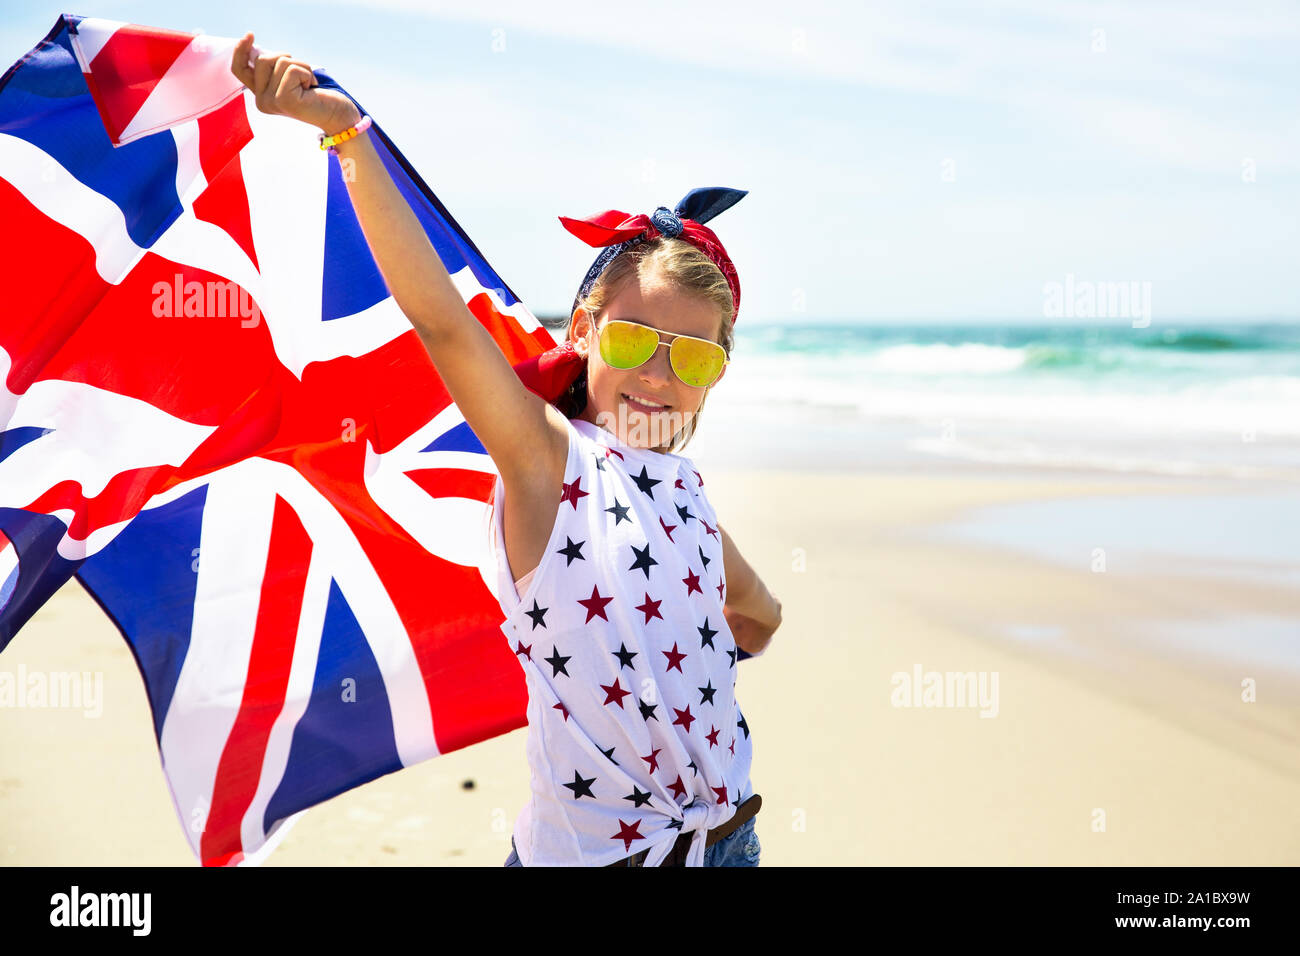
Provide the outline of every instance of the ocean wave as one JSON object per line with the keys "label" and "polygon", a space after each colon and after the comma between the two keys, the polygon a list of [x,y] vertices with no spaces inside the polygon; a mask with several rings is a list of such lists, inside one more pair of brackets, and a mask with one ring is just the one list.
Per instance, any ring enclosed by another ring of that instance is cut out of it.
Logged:
{"label": "ocean wave", "polygon": [[1180,332],[1175,329],[1166,329],[1157,335],[1134,342],[1135,346],[1142,348],[1177,349],[1191,351],[1213,351],[1270,348],[1270,344],[1253,337],[1236,336],[1220,333],[1200,331],[1190,331]]}
{"label": "ocean wave", "polygon": [[1100,377],[966,374],[946,377],[930,374],[883,375],[871,373],[863,356],[836,367],[811,361],[756,361],[735,363],[710,397],[710,405],[727,405],[745,408],[791,406],[835,412],[853,408],[864,419],[882,421],[924,421],[973,419],[1010,422],[1099,423],[1128,432],[1169,430],[1262,437],[1300,435],[1300,375],[1243,375],[1218,379],[1130,376],[1102,381]]}

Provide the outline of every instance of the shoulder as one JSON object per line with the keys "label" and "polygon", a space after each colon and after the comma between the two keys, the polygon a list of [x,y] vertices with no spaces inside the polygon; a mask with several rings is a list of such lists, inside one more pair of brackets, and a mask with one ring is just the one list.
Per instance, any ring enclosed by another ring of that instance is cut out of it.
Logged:
{"label": "shoulder", "polygon": [[534,453],[516,459],[521,463],[510,473],[501,472],[500,477],[509,494],[516,497],[522,496],[540,502],[549,502],[553,495],[558,495],[566,473],[571,449],[583,438],[566,417],[551,404],[547,403],[544,410],[546,426],[542,431],[542,439]]}

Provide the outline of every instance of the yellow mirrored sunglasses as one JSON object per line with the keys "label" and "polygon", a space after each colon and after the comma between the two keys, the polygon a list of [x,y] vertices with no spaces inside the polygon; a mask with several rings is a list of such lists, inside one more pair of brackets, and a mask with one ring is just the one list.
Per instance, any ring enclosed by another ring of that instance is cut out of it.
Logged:
{"label": "yellow mirrored sunglasses", "polygon": [[716,342],[692,336],[676,335],[671,342],[664,342],[659,329],[626,320],[609,320],[599,334],[599,349],[602,360],[609,366],[623,370],[635,369],[649,361],[660,345],[668,346],[670,366],[679,379],[687,385],[700,388],[709,386],[716,380],[729,360],[723,347]]}

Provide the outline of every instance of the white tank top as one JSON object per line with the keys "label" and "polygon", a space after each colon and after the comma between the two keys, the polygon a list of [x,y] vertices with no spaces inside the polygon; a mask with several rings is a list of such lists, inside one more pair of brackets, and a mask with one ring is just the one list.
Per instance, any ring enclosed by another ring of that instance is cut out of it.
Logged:
{"label": "white tank top", "polygon": [[527,750],[531,796],[514,825],[515,848],[524,866],[604,866],[650,847],[644,865],[657,867],[683,832],[694,833],[687,866],[702,866],[707,831],[725,822],[752,793],[750,731],[735,700],[737,648],[722,612],[726,591],[721,536],[700,476],[688,457],[633,448],[605,429],[580,419],[571,421],[564,482],[551,535],[539,563],[517,592],[504,547],[504,483],[497,478],[492,533],[498,572],[498,598],[506,618],[501,628],[525,673],[529,697]]}

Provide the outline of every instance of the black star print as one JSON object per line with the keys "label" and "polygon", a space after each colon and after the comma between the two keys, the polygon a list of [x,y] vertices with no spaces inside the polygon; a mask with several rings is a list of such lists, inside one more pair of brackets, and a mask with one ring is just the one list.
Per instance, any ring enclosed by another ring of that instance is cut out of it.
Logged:
{"label": "black star print", "polygon": [[674,829],[681,829],[683,822],[682,820],[674,819],[670,819],[669,823],[667,824],[667,828]]}
{"label": "black star print", "polygon": [[709,563],[710,559],[706,556],[702,550],[702,546],[698,550],[705,568],[707,569],[707,564]]}
{"label": "black star print", "polygon": [[695,764],[693,759],[688,765],[694,773],[698,773],[698,769]]}
{"label": "black star print", "polygon": [[586,560],[584,556],[581,552],[582,545],[585,544],[585,540],[575,544],[566,534],[566,548],[558,549],[556,553],[562,554],[566,556],[566,567],[570,565],[574,559]]}
{"label": "black star print", "polygon": [[561,673],[569,676],[565,667],[565,663],[572,657],[559,655],[558,649],[553,646],[553,656],[543,659],[552,665],[553,669],[553,678]]}
{"label": "black star print", "polygon": [[657,720],[657,716],[653,713],[657,706],[639,699],[638,703],[640,712],[643,720],[653,719]]}
{"label": "black star print", "polygon": [[619,651],[611,653],[618,657],[620,661],[620,668],[627,667],[635,669],[631,659],[639,652],[631,652],[626,649],[625,643],[621,642]]}
{"label": "black star print", "polygon": [[619,766],[616,760],[614,760],[613,755],[615,748],[611,747],[608,751],[601,751],[615,766]]}
{"label": "black star print", "polygon": [[648,541],[644,549],[639,549],[634,546],[631,546],[637,557],[634,563],[629,567],[628,571],[638,569],[643,570],[646,579],[648,580],[650,567],[659,563],[650,556]]}
{"label": "black star print", "polygon": [[736,663],[737,653],[735,649],[728,649],[727,652],[730,658],[730,662],[729,667],[734,667]]}
{"label": "black star print", "polygon": [[574,794],[575,801],[584,795],[594,798],[594,794],[590,791],[590,785],[595,782],[596,778],[583,779],[575,769],[575,780],[571,783],[562,784],[563,786],[572,790]]}
{"label": "black star print", "polygon": [[641,491],[649,496],[653,499],[653,486],[661,481],[657,479],[652,479],[648,477],[646,467],[643,465],[640,476],[631,476],[633,480]]}
{"label": "black star print", "polygon": [[702,636],[701,649],[707,644],[711,648],[715,648],[712,642],[712,638],[719,632],[710,628],[708,622],[707,616],[703,626],[697,628]]}
{"label": "black star print", "polygon": [[615,501],[615,506],[604,510],[615,515],[616,519],[616,527],[622,520],[626,520],[633,524],[632,519],[627,517],[627,513],[631,508],[621,505],[616,496]]}
{"label": "black star print", "polygon": [[742,715],[741,719],[737,723],[738,728],[742,729],[744,733],[746,738],[748,738],[749,734],[747,723]]}
{"label": "black star print", "polygon": [[545,627],[544,615],[550,608],[541,608],[536,600],[534,600],[534,608],[530,611],[525,612],[532,620],[533,624],[532,629],[534,630],[540,625]]}
{"label": "black star print", "polygon": [[645,803],[649,802],[651,795],[650,793],[641,791],[634,785],[632,794],[626,796],[622,799],[632,800],[637,808],[641,807]]}
{"label": "black star print", "polygon": [[605,470],[605,462],[603,458],[598,455],[594,455],[596,462],[596,466],[598,470],[603,471]]}
{"label": "black star print", "polygon": [[675,507],[684,523],[687,520],[695,517],[694,515],[690,514],[686,506],[682,505],[678,505]]}
{"label": "black star print", "polygon": [[707,703],[713,704],[712,696],[716,693],[716,689],[711,686],[711,679],[706,686],[698,688],[702,695],[701,704]]}

